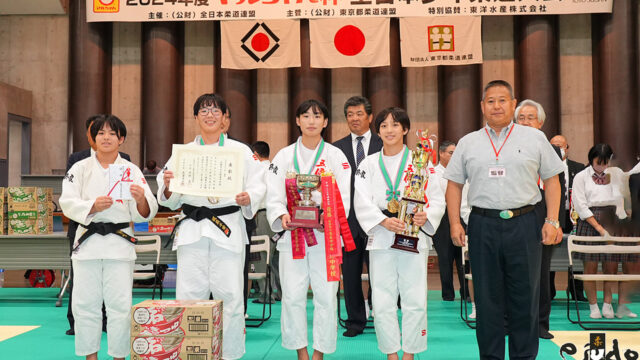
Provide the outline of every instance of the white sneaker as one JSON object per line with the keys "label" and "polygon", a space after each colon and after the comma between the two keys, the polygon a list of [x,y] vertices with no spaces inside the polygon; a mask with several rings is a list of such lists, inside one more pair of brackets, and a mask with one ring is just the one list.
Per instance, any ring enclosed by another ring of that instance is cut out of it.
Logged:
{"label": "white sneaker", "polygon": [[475,319],[476,317],[476,308],[475,303],[472,303],[472,311],[468,316],[469,319]]}
{"label": "white sneaker", "polygon": [[607,303],[603,303],[602,312],[602,316],[605,318],[610,319],[614,318],[614,312],[611,304]]}
{"label": "white sneaker", "polygon": [[368,319],[369,319],[370,315],[370,309],[368,303],[368,302],[365,298],[364,304],[365,302],[364,308],[365,306],[365,318]]}
{"label": "white sneaker", "polygon": [[597,304],[590,304],[590,318],[595,319],[601,319],[602,317],[602,313],[601,315],[600,310]]}
{"label": "white sneaker", "polygon": [[617,308],[616,317],[617,317],[621,319],[626,316],[630,317],[631,318],[636,318],[638,314],[633,313],[626,305],[627,304],[619,304]]}
{"label": "white sneaker", "polygon": [[250,315],[246,314],[244,315],[245,319],[248,319],[250,317],[248,316]]}

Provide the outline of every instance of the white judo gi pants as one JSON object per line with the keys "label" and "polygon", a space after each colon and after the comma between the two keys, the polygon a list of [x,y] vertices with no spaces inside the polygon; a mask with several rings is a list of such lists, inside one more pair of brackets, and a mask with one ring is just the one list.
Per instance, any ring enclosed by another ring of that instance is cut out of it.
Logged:
{"label": "white judo gi pants", "polygon": [[[372,299],[374,314],[374,324],[379,348],[382,353],[387,354],[397,353],[401,348],[405,353],[415,354],[427,350],[427,287],[426,252],[414,253],[390,249],[388,250],[370,250],[370,278],[372,289]],[[402,312],[402,347],[397,311],[397,303],[398,295],[400,295]]]}
{"label": "white judo gi pants", "polygon": [[339,282],[327,282],[325,250],[321,245],[306,248],[306,255],[304,259],[294,260],[291,252],[280,252],[279,259],[279,264],[282,292],[281,330],[282,336],[282,347],[292,350],[308,347],[307,322],[307,295],[310,284],[312,289],[314,310],[313,315],[313,348],[323,353],[332,353],[336,350],[337,332],[337,294]]}
{"label": "white judo gi pants", "polygon": [[125,357],[130,354],[130,315],[132,303],[132,293],[134,261],[98,259],[94,260],[79,260],[73,259],[73,299],[72,310],[75,320],[74,330],[76,355],[84,356],[99,352],[102,334],[102,306],[103,300],[106,308],[107,326],[108,354],[113,357]]}
{"label": "white judo gi pants", "polygon": [[181,300],[208,300],[210,292],[215,300],[223,300],[223,359],[230,360],[241,358],[245,352],[245,327],[243,295],[243,281],[244,251],[237,253],[216,246],[212,240],[203,236],[199,241],[186,245],[180,245],[177,250],[176,299]]}

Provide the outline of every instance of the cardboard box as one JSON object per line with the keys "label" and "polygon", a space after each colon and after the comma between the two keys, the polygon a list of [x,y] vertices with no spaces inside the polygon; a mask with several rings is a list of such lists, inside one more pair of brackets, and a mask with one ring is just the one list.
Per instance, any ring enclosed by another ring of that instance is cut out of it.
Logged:
{"label": "cardboard box", "polygon": [[131,360],[147,360],[168,359],[201,360],[221,360],[222,348],[221,338],[189,337],[161,336],[163,337],[131,337]]}
{"label": "cardboard box", "polygon": [[36,188],[37,202],[44,203],[51,203],[53,200],[53,188],[49,188],[40,187]]}
{"label": "cardboard box", "polygon": [[148,336],[174,336],[218,337],[222,338],[222,301],[218,300],[205,301],[201,300],[146,300],[133,306],[131,322],[131,337]]}
{"label": "cardboard box", "polygon": [[53,218],[54,217],[50,216],[45,218],[38,217],[36,220],[36,233],[39,234],[49,234],[53,233]]}
{"label": "cardboard box", "polygon": [[6,220],[8,225],[7,234],[10,235],[31,235],[36,234],[36,219],[20,219],[16,218],[16,219],[9,218]]}
{"label": "cardboard box", "polygon": [[172,232],[178,219],[174,217],[156,217],[150,221],[149,226],[149,232],[164,232],[168,233]]}
{"label": "cardboard box", "polygon": [[7,214],[7,218],[10,219],[33,220],[34,220],[38,218],[38,212],[35,210],[10,210]]}
{"label": "cardboard box", "polygon": [[7,190],[7,202],[9,211],[20,211],[37,210],[37,196],[35,187],[8,187]]}

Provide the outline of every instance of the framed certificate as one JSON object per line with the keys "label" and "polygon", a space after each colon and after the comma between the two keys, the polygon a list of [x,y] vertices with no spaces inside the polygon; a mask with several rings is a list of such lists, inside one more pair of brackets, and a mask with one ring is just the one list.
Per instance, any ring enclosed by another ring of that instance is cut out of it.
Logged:
{"label": "framed certificate", "polygon": [[221,198],[226,197],[234,197],[242,191],[244,172],[244,151],[239,148],[212,146],[202,146],[191,144],[174,144],[172,150],[174,177],[170,182],[169,191],[183,194]]}

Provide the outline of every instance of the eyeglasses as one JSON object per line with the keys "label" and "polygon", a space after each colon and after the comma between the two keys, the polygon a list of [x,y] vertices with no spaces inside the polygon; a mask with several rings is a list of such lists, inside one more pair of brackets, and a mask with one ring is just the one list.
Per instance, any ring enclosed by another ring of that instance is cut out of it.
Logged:
{"label": "eyeglasses", "polygon": [[222,116],[222,112],[220,109],[216,108],[215,108],[204,107],[199,110],[199,115],[204,116],[208,115],[210,113],[215,117],[220,117]]}

